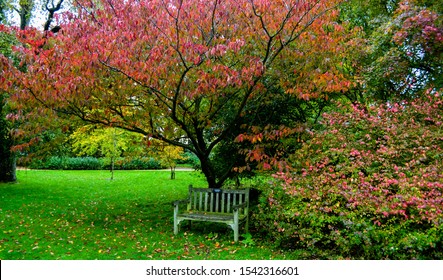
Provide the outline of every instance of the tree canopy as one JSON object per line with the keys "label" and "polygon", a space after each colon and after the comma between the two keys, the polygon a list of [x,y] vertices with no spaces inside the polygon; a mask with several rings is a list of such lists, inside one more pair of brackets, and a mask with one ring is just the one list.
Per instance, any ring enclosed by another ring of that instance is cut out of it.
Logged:
{"label": "tree canopy", "polygon": [[[312,67],[315,71],[296,74],[301,77],[306,76],[302,82],[293,84],[283,80],[278,85],[288,94],[304,99],[323,97],[332,92],[346,91],[351,84],[327,62],[344,48],[343,40],[336,39],[347,32],[336,20],[338,0],[270,1],[159,1],[75,1],[76,11],[65,15],[60,21],[61,31],[55,35],[49,32],[43,38],[31,30],[21,38],[28,47],[21,49],[25,63],[29,65],[26,73],[15,73],[22,89],[15,97],[28,105],[36,100],[57,113],[73,115],[87,122],[119,127],[155,138],[191,151],[200,159],[202,169],[211,187],[221,187],[228,174],[216,174],[210,154],[218,144],[224,141],[246,113],[253,114],[250,104],[263,102],[270,98],[266,93],[263,79],[296,72],[300,69]],[[310,64],[299,67],[297,60],[310,57],[308,46],[324,50],[330,49],[320,67]]]}
{"label": "tree canopy", "polygon": [[[441,5],[426,1],[371,0],[362,5],[357,1],[325,0],[281,1],[197,1],[162,0],[146,1],[87,1],[77,0],[71,11],[63,13],[56,22],[58,28],[42,32],[31,28],[18,32],[20,43],[15,49],[27,71],[18,71],[11,66],[5,74],[11,94],[10,99],[17,107],[12,119],[48,116],[56,117],[69,116],[94,124],[121,128],[180,147],[197,155],[210,187],[221,187],[234,171],[246,170],[252,165],[265,169],[284,168],[281,159],[300,146],[298,140],[303,131],[319,120],[321,113],[331,105],[330,100],[343,97],[355,102],[365,102],[376,99],[411,98],[431,88],[441,88],[441,44],[442,36]],[[61,6],[47,2],[48,22],[53,20],[53,12]],[[243,153],[244,159],[228,160],[222,156],[230,152]]]}

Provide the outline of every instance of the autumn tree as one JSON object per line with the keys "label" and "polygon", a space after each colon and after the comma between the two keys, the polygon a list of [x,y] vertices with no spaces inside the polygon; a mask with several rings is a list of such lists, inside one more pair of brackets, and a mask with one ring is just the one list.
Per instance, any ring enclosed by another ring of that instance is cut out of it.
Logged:
{"label": "autumn tree", "polygon": [[74,153],[79,156],[88,156],[103,157],[110,161],[111,181],[114,176],[115,163],[118,157],[120,157],[126,154],[139,155],[143,153],[143,136],[139,134],[129,132],[121,129],[109,127],[102,128],[88,125],[79,128],[68,137]]}
{"label": "autumn tree", "polygon": [[[11,149],[13,142],[10,131],[11,126],[6,117],[9,112],[7,101],[8,96],[6,91],[7,87],[6,84],[7,82],[3,74],[0,77],[0,152],[0,182],[12,182],[16,181],[16,176],[15,157]],[[2,0],[0,2],[0,73],[3,73],[8,70],[11,64],[12,53],[11,46],[16,42],[13,36],[3,32],[1,25],[2,24],[6,23],[6,17],[7,5],[6,1]]]}
{"label": "autumn tree", "polygon": [[149,146],[147,149],[149,154],[151,154],[154,158],[158,159],[163,166],[170,168],[171,174],[170,178],[175,180],[176,176],[176,169],[178,160],[185,160],[186,158],[184,155],[184,149],[178,146],[174,146],[161,141],[150,141]]}
{"label": "autumn tree", "polygon": [[[335,29],[340,31],[340,24],[334,21],[338,14],[335,9],[341,0],[265,1],[244,0],[236,1],[180,1],[176,0],[132,1],[80,1],[75,1],[76,13],[66,13],[60,32],[42,48],[42,40],[26,38],[29,47],[21,50],[25,61],[30,64],[27,74],[18,77],[23,90],[15,97],[23,103],[32,104],[35,99],[50,110],[75,116],[87,122],[122,128],[142,134],[191,151],[198,157],[209,186],[219,188],[227,178],[227,174],[217,174],[211,155],[217,145],[227,140],[227,136],[240,125],[239,121],[244,115],[255,113],[244,109],[253,102],[259,103],[264,99],[272,99],[264,89],[263,80],[297,70],[297,63],[290,63],[293,56],[303,60],[305,56],[298,47],[309,43],[314,37],[324,40],[323,49],[334,49],[338,43],[333,37]],[[340,84],[344,77],[320,68],[299,84],[281,83],[282,89],[288,94],[306,99],[319,97],[318,89],[301,87],[302,83],[313,85],[318,81],[322,88],[335,87],[345,92],[347,84]]]}
{"label": "autumn tree", "polygon": [[[33,12],[37,13],[35,8],[37,1],[26,0],[22,1],[7,1],[1,0],[0,5],[1,10],[0,13],[0,69],[1,76],[0,95],[0,118],[2,125],[0,132],[0,143],[1,151],[0,164],[1,168],[0,181],[16,181],[16,152],[13,147],[17,148],[18,142],[17,136],[20,135],[18,126],[22,123],[19,119],[15,109],[11,108],[11,103],[15,103],[9,98],[16,93],[17,87],[12,83],[8,76],[17,71],[22,73],[26,72],[27,63],[20,63],[17,55],[13,53],[13,48],[20,46],[20,42],[14,38],[17,32],[27,32]],[[47,12],[44,32],[48,31],[56,13],[61,9],[64,0],[53,1],[45,0],[43,12]],[[8,16],[11,12],[10,10],[17,12],[19,16],[19,27],[20,31],[5,26]],[[22,117],[26,117],[22,110]],[[33,142],[32,139],[27,142]]]}

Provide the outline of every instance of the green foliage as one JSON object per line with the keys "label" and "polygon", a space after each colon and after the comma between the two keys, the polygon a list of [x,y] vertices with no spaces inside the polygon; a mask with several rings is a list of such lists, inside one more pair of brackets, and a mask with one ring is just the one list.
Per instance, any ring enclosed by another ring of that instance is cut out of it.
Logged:
{"label": "green foliage", "polygon": [[254,242],[252,235],[250,233],[246,233],[241,235],[243,238],[244,239],[240,242],[242,243],[246,246],[254,246],[255,244],[255,240]]}
{"label": "green foliage", "polygon": [[66,157],[52,156],[43,161],[41,160],[35,160],[31,163],[29,167],[35,169],[39,169],[62,170],[98,170],[102,169],[103,165],[103,161],[99,159],[91,157],[81,157],[83,158],[75,157]]}
{"label": "green foliage", "polygon": [[271,79],[266,81],[265,96],[253,101],[246,107],[246,112],[239,120],[237,126],[233,128],[228,140],[217,145],[214,150],[213,161],[220,176],[227,173],[230,179],[250,178],[267,169],[264,163],[280,160],[298,148],[297,138],[300,136],[300,129],[307,123],[315,123],[317,118],[324,109],[330,102],[321,98],[309,100],[304,100],[286,93],[283,88]]}
{"label": "green foliage", "polygon": [[[160,161],[153,158],[147,157],[139,157],[137,158],[133,158],[127,159],[123,158],[117,159],[115,163],[114,168],[118,170],[152,170],[165,168],[166,167],[162,165]],[[105,162],[104,168],[108,169],[108,166]]]}
{"label": "green foliage", "polygon": [[6,0],[0,0],[0,24],[6,22]]}
{"label": "green foliage", "polygon": [[[34,169],[65,170],[95,170],[110,169],[111,161],[105,158],[85,157],[67,157],[53,156],[43,160],[33,159],[28,167]],[[159,161],[152,158],[147,158],[142,157],[138,158],[117,158],[114,163],[114,170],[146,170],[159,169],[163,168]]]}
{"label": "green foliage", "polygon": [[354,53],[359,59],[359,63],[353,67],[356,74],[355,78],[363,85],[359,90],[365,93],[365,97],[386,100],[412,98],[421,94],[431,87],[438,90],[443,87],[442,72],[443,39],[442,34],[443,22],[441,1],[427,1],[415,0],[411,1],[389,0],[371,0],[363,2],[354,0],[342,5],[342,19],[362,28],[363,32],[359,34],[365,42],[364,46]]}
{"label": "green foliage", "polygon": [[121,129],[108,127],[104,128],[91,125],[87,125],[78,129],[73,133],[69,137],[73,152],[79,156],[94,156],[99,157],[114,158],[126,155],[140,155],[143,151],[143,136],[139,134],[126,131]]}
{"label": "green foliage", "polygon": [[344,2],[341,6],[341,16],[343,20],[348,21],[355,26],[362,27],[364,31],[368,34],[370,34],[377,28],[378,24],[386,18],[392,15],[397,8],[400,0],[370,0],[366,1],[354,0]]}
{"label": "green foliage", "polygon": [[6,57],[7,58],[16,60],[14,62],[18,61],[17,57],[14,56],[12,50],[12,46],[17,45],[18,45],[18,42],[14,35],[11,34],[2,30],[2,32],[0,32],[0,54]]}

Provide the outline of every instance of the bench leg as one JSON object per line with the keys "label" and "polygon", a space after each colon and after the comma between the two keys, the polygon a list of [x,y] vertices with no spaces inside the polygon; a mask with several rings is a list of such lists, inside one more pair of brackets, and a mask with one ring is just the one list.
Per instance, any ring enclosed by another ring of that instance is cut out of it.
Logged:
{"label": "bench leg", "polygon": [[177,235],[179,231],[179,226],[177,222],[175,220],[174,223],[174,234]]}
{"label": "bench leg", "polygon": [[239,217],[238,210],[237,210],[235,211],[234,212],[234,225],[233,223],[232,228],[234,232],[234,241],[237,242],[239,241]]}
{"label": "bench leg", "polygon": [[177,235],[179,231],[179,222],[177,218],[178,212],[178,207],[177,205],[174,209],[174,222],[173,220],[174,226],[174,234]]}
{"label": "bench leg", "polygon": [[237,224],[235,225],[234,226],[234,230],[233,228],[234,232],[234,241],[237,242],[239,241],[239,235],[238,228],[238,224]]}

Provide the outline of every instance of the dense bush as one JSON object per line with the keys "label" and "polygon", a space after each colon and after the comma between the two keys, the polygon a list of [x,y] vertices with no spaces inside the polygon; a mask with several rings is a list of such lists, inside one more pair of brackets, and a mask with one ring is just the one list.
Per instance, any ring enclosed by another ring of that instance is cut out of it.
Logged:
{"label": "dense bush", "polygon": [[[114,167],[115,169],[120,170],[141,170],[156,169],[160,169],[164,168],[159,161],[153,158],[140,157],[142,158],[137,158],[127,159],[123,158],[116,160]],[[106,170],[110,168],[109,163],[105,165]]]}
{"label": "dense bush", "polygon": [[311,252],[311,257],[324,258],[335,257],[377,259],[428,259],[443,258],[443,157],[443,134],[441,129],[443,122],[443,100],[441,96],[429,94],[426,98],[412,102],[393,103],[366,107],[355,105],[350,108],[342,106],[342,111],[323,115],[324,129],[314,134],[290,159],[293,168],[291,173],[280,173],[275,175],[275,182],[263,188],[264,193],[254,219],[257,227],[265,234],[283,246],[295,249],[301,248]]}
{"label": "dense bush", "polygon": [[[91,170],[110,169],[111,163],[109,159],[89,157],[58,157],[54,156],[43,160],[33,160],[29,166],[30,168],[35,169],[69,170]],[[134,158],[130,159],[118,158],[114,164],[114,169],[119,170],[134,170],[155,169],[159,169],[163,168],[159,162],[152,158]]]}
{"label": "dense bush", "polygon": [[62,170],[95,170],[102,169],[102,160],[96,158],[90,157],[65,157],[53,156],[43,160],[34,160],[30,163],[29,167],[35,169],[41,169]]}
{"label": "dense bush", "polygon": [[351,211],[344,205],[337,205],[337,211],[341,208],[345,212],[326,212],[317,208],[314,204],[327,204],[333,201],[337,201],[337,198],[326,198],[322,201],[301,196],[289,196],[281,186],[275,185],[264,189],[259,205],[255,208],[252,217],[253,224],[259,235],[272,240],[279,247],[290,250],[302,250],[305,258],[320,259],[339,259],[343,258],[356,259],[443,259],[443,224],[437,224],[403,219],[399,217],[392,217],[382,220],[380,224],[373,222],[381,217],[363,208]]}

